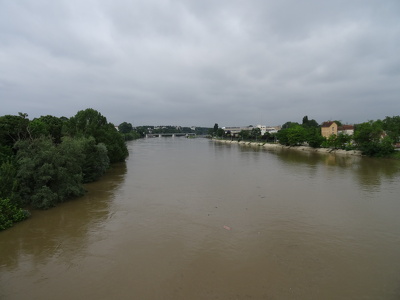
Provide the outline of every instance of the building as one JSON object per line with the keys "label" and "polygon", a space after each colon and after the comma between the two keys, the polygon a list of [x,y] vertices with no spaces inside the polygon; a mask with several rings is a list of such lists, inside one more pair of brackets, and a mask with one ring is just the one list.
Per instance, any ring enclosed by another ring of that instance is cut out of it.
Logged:
{"label": "building", "polygon": [[256,128],[259,128],[261,132],[261,135],[264,135],[267,131],[267,126],[263,125],[257,125]]}
{"label": "building", "polygon": [[272,127],[267,127],[266,130],[266,132],[271,133],[269,134],[276,133],[280,130],[281,130],[281,126],[270,126]]}
{"label": "building", "polygon": [[226,132],[224,133],[229,133],[233,136],[237,135],[240,131],[245,130],[250,131],[255,127],[251,126],[247,126],[245,127],[222,127],[222,129]]}
{"label": "building", "polygon": [[321,126],[321,135],[324,137],[328,138],[332,135],[337,135],[338,133],[338,126],[336,122],[328,121],[330,122],[324,122]]}
{"label": "building", "polygon": [[354,126],[352,125],[342,125],[344,126],[340,126],[339,125],[338,130],[339,135],[340,133],[348,135],[353,135],[354,133]]}
{"label": "building", "polygon": [[269,133],[277,133],[281,128],[281,126],[272,126],[258,125],[255,127],[251,126],[239,127],[222,127],[222,129],[226,132],[224,133],[229,133],[233,136],[236,136],[239,132],[243,130],[246,131],[251,131],[252,129],[259,128],[261,132],[261,135],[263,135],[268,132]]}

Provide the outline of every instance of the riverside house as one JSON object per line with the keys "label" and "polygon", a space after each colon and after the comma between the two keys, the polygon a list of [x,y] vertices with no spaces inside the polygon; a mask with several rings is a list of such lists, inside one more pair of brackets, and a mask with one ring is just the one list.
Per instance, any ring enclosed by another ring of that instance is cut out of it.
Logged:
{"label": "riverside house", "polygon": [[338,126],[336,122],[328,121],[330,122],[324,122],[321,126],[321,135],[324,137],[329,138],[329,136],[333,135],[337,135],[338,133]]}
{"label": "riverside house", "polygon": [[338,127],[338,131],[339,135],[341,133],[349,135],[353,135],[354,133],[354,126],[352,125],[343,125]]}

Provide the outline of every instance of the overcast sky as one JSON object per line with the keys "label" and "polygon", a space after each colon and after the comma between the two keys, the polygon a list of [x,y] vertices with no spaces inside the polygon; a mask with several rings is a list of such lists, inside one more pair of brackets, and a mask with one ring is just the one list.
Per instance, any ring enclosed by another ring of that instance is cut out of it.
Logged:
{"label": "overcast sky", "polygon": [[338,0],[332,1],[310,0],[91,0],[0,0],[0,115],[28,113],[30,119],[44,115],[72,117],[80,110],[93,107],[117,125],[124,121],[137,125],[193,125],[211,127],[216,123],[221,126],[258,125],[281,125],[287,121],[301,122],[304,115],[321,123],[328,120],[340,120],[346,124],[379,119],[400,114],[400,0]]}

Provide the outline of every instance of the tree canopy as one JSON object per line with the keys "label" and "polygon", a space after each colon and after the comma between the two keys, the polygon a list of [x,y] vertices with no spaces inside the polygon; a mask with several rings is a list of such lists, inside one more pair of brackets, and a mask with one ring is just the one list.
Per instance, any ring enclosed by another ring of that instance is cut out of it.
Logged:
{"label": "tree canopy", "polygon": [[124,137],[121,135],[112,123],[107,122],[106,117],[102,116],[99,112],[90,108],[79,112],[75,116],[70,118],[66,123],[66,134],[73,137],[93,137],[97,143],[102,143],[107,147],[107,151],[110,162],[111,163],[124,161],[128,155],[128,151],[126,146]]}
{"label": "tree canopy", "polygon": [[394,151],[393,143],[394,143],[393,139],[383,131],[384,123],[380,120],[376,121],[370,121],[359,124],[355,126],[354,140],[358,147],[365,155],[372,156],[387,156]]}
{"label": "tree canopy", "polygon": [[83,183],[94,181],[104,174],[109,167],[110,163],[124,161],[127,156],[128,152],[123,135],[97,111],[90,108],[79,112],[69,119],[64,117],[60,118],[48,115],[29,120],[26,114],[0,116],[0,210],[9,212],[4,220],[0,217],[0,230],[8,227],[14,222],[29,215],[20,211],[21,207],[30,207],[44,209],[52,207],[71,198],[79,196],[84,193]]}

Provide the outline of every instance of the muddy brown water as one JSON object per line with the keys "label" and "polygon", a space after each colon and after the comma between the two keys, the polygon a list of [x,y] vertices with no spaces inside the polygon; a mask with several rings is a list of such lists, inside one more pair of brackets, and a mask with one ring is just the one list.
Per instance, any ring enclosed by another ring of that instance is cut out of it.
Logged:
{"label": "muddy brown water", "polygon": [[0,233],[0,299],[306,299],[400,299],[400,164],[395,161],[310,153],[291,150],[264,150],[246,146],[219,144],[205,139],[168,138],[139,139],[129,143],[130,155],[126,163],[116,165],[99,181],[87,186],[88,193],[84,197],[68,202],[48,211],[34,211],[30,219]]}

